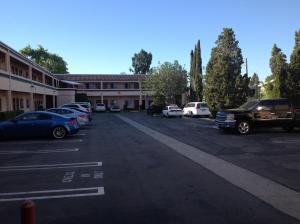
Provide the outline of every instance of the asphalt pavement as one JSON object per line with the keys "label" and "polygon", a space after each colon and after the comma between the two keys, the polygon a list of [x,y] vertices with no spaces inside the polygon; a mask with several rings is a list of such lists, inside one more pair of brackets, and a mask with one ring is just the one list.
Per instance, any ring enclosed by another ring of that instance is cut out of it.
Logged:
{"label": "asphalt pavement", "polygon": [[[37,223],[61,224],[104,223],[198,223],[279,223],[300,223],[298,220],[278,210],[239,187],[220,177],[209,170],[176,152],[166,145],[125,122],[112,113],[99,113],[94,116],[92,123],[77,134],[62,140],[38,139],[0,141],[0,223],[20,223],[20,207],[25,198],[32,198],[36,205]],[[143,113],[121,113],[121,115],[152,129],[230,163],[256,173],[261,176],[298,192],[300,189],[299,168],[300,161],[299,150],[300,142],[300,132],[286,133],[279,130],[264,130],[248,136],[239,136],[229,133],[223,133],[215,129],[213,122],[207,119],[185,118],[181,119],[154,117],[147,116]]]}

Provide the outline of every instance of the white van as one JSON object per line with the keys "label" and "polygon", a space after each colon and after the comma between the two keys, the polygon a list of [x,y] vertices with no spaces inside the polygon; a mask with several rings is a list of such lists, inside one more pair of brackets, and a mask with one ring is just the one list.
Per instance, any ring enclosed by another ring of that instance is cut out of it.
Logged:
{"label": "white van", "polygon": [[211,114],[208,108],[207,103],[203,102],[190,102],[184,107],[183,111],[183,115],[188,116],[194,117],[195,116],[211,117]]}

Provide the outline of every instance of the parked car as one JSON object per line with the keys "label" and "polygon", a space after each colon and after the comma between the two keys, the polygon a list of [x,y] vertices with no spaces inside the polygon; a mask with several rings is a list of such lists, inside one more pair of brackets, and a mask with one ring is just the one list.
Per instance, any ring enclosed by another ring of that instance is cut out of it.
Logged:
{"label": "parked car", "polygon": [[198,116],[205,117],[210,117],[212,116],[211,113],[208,108],[207,103],[203,102],[189,102],[183,109],[183,115],[188,116],[194,117]]}
{"label": "parked car", "polygon": [[155,114],[161,114],[163,110],[164,107],[159,105],[151,104],[147,109],[147,115],[149,115],[153,116]]}
{"label": "parked car", "polygon": [[69,135],[77,133],[80,127],[76,119],[74,118],[70,118],[53,113],[49,112],[45,112],[39,111],[41,112],[32,112],[24,113],[11,120],[2,122],[0,124],[0,134],[1,138],[18,138],[31,137],[50,136],[56,139],[61,139]]}
{"label": "parked car", "polygon": [[121,110],[120,106],[116,105],[112,105],[110,108],[110,111],[113,112],[120,112]]}
{"label": "parked car", "polygon": [[162,113],[163,111],[163,116],[166,117],[182,117],[182,109],[181,109],[176,105],[168,105],[170,106],[166,106],[163,110]]}
{"label": "parked car", "polygon": [[84,112],[84,113],[88,114],[89,118],[89,121],[93,120],[92,119],[92,114],[89,110],[88,108],[81,106],[83,105],[72,103],[74,104],[65,104],[60,107],[65,108],[70,108],[76,110],[80,112]]}
{"label": "parked car", "polygon": [[74,109],[68,108],[53,108],[46,110],[53,113],[56,113],[62,115],[66,117],[78,119],[77,120],[80,126],[83,126],[88,124],[89,122],[89,115],[87,113],[78,111]]}
{"label": "parked car", "polygon": [[105,104],[101,103],[97,103],[95,109],[96,112],[105,112],[106,111],[106,107]]}
{"label": "parked car", "polygon": [[80,105],[88,110],[88,112],[92,113],[92,106],[90,102],[75,102],[74,104]]}
{"label": "parked car", "polygon": [[252,129],[256,127],[273,127],[278,126],[288,131],[292,131],[295,126],[299,126],[300,122],[300,109],[295,107],[295,105],[287,99],[272,99],[268,100],[256,100],[247,102],[238,108],[234,109],[231,109],[220,112],[217,113],[215,122],[217,126],[221,129],[234,129],[240,134],[244,135],[249,134]]}

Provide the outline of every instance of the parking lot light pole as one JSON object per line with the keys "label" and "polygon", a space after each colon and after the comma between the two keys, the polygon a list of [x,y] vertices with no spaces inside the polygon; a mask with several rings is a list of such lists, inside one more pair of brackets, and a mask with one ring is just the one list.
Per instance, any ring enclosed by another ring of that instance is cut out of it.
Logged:
{"label": "parking lot light pole", "polygon": [[21,224],[36,224],[35,206],[35,203],[32,201],[28,200],[24,202],[23,203],[21,207]]}

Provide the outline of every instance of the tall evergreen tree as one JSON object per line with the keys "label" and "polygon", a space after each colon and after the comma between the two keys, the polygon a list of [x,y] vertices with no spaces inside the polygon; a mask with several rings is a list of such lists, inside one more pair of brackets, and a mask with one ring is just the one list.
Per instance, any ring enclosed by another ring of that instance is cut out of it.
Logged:
{"label": "tall evergreen tree", "polygon": [[194,51],[191,52],[191,66],[190,73],[191,81],[190,79],[191,84],[191,88],[190,93],[191,100],[196,101],[202,101],[203,95],[203,87],[202,78],[203,80],[202,73],[202,62],[201,53],[200,40],[198,40],[196,45]]}
{"label": "tall evergreen tree", "polygon": [[[235,107],[246,101],[246,96],[248,91],[244,94],[245,88],[245,84],[241,83],[245,83],[246,77],[241,77],[241,66],[243,63],[243,59],[242,55],[241,50],[238,45],[239,42],[236,40],[234,32],[231,28],[224,28],[222,33],[220,34],[216,43],[217,46],[212,49],[211,56],[207,66],[206,75],[205,98],[211,110],[215,112],[216,111],[223,109]],[[242,99],[239,97],[243,96]],[[247,79],[249,81],[248,76]]]}
{"label": "tall evergreen tree", "polygon": [[300,30],[299,30],[295,32],[295,45],[292,53],[290,59],[289,70],[288,85],[291,91],[290,94],[290,98],[298,98],[299,101],[300,95]]}
{"label": "tall evergreen tree", "polygon": [[269,84],[269,85],[273,85],[272,91],[270,95],[274,98],[288,97],[290,95],[288,86],[287,85],[287,79],[288,77],[287,70],[286,55],[282,53],[281,49],[276,46],[278,45],[274,44],[272,51],[272,55],[270,61],[270,66],[272,73],[272,79]]}
{"label": "tall evergreen tree", "polygon": [[255,73],[254,73],[251,78],[249,84],[251,86],[255,86],[259,84],[259,78],[257,74]]}
{"label": "tall evergreen tree", "polygon": [[193,85],[193,81],[194,77],[193,79],[194,71],[194,52],[195,51],[191,50],[190,57],[190,65],[189,80],[189,86],[190,84],[189,91],[190,99],[188,100],[192,101],[195,101],[195,93]]}

